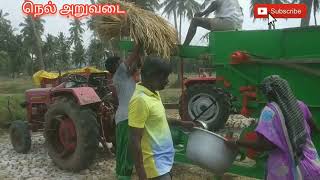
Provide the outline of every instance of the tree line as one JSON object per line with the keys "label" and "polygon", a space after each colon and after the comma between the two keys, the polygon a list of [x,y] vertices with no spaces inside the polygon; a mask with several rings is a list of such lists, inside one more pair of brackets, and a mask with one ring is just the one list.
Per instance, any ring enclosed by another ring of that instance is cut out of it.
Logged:
{"label": "tree line", "polygon": [[0,42],[4,42],[0,44],[0,71],[2,75],[6,75],[14,78],[19,73],[26,73],[30,75],[39,70],[55,71],[81,67],[88,65],[95,66],[99,68],[103,67],[103,61],[105,53],[105,46],[95,35],[91,39],[88,48],[84,48],[82,36],[85,30],[85,23],[84,23],[77,19],[70,21],[69,31],[70,35],[68,36],[61,32],[56,36],[49,33],[43,37],[45,21],[40,18],[34,19],[30,16],[25,17],[23,22],[20,23],[21,30],[17,32],[17,30],[13,28],[10,21],[6,17],[9,15],[0,10]]}

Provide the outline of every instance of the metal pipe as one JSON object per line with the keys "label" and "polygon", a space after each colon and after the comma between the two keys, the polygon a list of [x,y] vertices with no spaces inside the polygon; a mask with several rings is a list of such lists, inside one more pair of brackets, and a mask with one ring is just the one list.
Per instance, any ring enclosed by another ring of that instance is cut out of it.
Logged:
{"label": "metal pipe", "polygon": [[[184,109],[185,106],[183,105],[185,105],[184,102],[185,104],[184,99],[184,80],[183,76],[184,72],[184,62],[182,57],[180,57],[180,76],[181,80],[180,78],[181,95],[181,105],[183,108]],[[180,118],[185,119],[185,114],[183,110],[182,112],[182,117]]]}

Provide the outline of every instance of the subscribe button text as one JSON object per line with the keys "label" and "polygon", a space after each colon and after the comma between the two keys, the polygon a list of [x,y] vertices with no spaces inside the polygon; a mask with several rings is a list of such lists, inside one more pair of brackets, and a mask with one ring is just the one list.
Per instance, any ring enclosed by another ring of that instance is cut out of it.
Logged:
{"label": "subscribe button text", "polygon": [[270,14],[275,18],[305,18],[307,13],[307,6],[304,4],[255,4],[254,9],[254,17],[257,18],[268,18],[268,14]]}

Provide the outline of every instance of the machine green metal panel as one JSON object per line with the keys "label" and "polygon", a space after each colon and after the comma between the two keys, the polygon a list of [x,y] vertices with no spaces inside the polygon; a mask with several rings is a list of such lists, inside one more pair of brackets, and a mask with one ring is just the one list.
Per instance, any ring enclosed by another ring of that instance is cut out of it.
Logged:
{"label": "machine green metal panel", "polygon": [[278,30],[273,31],[263,31],[265,32],[257,31],[240,31],[218,32],[211,32],[210,37],[210,41],[209,50],[213,55],[215,61],[212,63],[217,64],[224,64],[229,62],[231,53],[239,50],[246,51],[263,56],[275,58],[280,58],[282,55],[281,44],[280,44],[282,36],[281,37],[282,32]]}
{"label": "machine green metal panel", "polygon": [[320,56],[320,50],[319,46],[320,36],[320,28],[319,26],[317,27],[295,28],[284,29],[283,32],[283,40],[285,48],[284,49],[284,57],[287,58],[306,58],[308,57],[313,58],[311,57],[319,58]]}
{"label": "machine green metal panel", "polygon": [[[320,28],[313,27],[300,29],[295,28],[279,30],[265,31],[267,30],[253,31],[216,32],[211,33],[210,43],[214,45],[209,45],[209,53],[213,54],[213,62],[218,76],[223,76],[232,83],[232,94],[240,97],[239,91],[239,87],[244,86],[252,85],[256,86],[265,77],[273,74],[277,74],[288,80],[296,96],[300,99],[306,102],[311,109],[315,117],[320,118],[320,98],[318,94],[320,86],[320,48],[315,45],[320,43]],[[283,61],[288,63],[283,65],[275,64],[246,64],[230,65],[231,60],[230,55],[234,52],[239,50],[244,51],[257,55],[269,58],[264,61]],[[292,66],[293,63],[297,63],[298,67]],[[257,97],[260,99],[263,101],[263,97]]]}
{"label": "machine green metal panel", "polygon": [[[239,99],[236,101],[234,105],[240,109],[243,96],[240,93],[239,88],[245,86],[258,86],[264,77],[274,74],[279,75],[287,79],[297,98],[305,102],[309,107],[317,124],[320,125],[320,98],[319,94],[320,90],[320,27],[311,27],[307,28],[295,28],[276,30],[233,31],[225,32],[210,32],[209,47],[193,46],[179,46],[179,51],[178,56],[189,59],[200,59],[204,54],[211,56],[213,66],[217,76],[223,77],[231,83],[231,87],[226,89]],[[265,159],[257,159],[256,165],[249,167],[239,164],[235,164],[231,167],[230,172],[238,174],[262,179],[264,175]],[[176,162],[190,163],[185,156],[185,149],[188,135],[176,128],[172,128],[172,134],[177,152],[175,158]],[[264,58],[264,60],[270,63],[254,63],[230,64],[231,60],[230,55],[236,51],[244,51]],[[257,100],[249,103],[249,107],[254,111],[252,117],[258,117],[266,102],[264,98],[258,90],[257,93]],[[313,141],[319,152],[320,150],[320,134],[313,134]],[[132,43],[127,42],[120,43],[121,48],[127,52],[132,48]],[[281,61],[287,63],[281,65],[270,62],[276,62]]]}
{"label": "machine green metal panel", "polygon": [[[212,55],[212,62],[217,76],[223,77],[231,83],[231,88],[226,89],[239,99],[234,105],[240,109],[243,96],[240,93],[239,88],[245,86],[258,86],[264,77],[274,74],[279,75],[287,79],[297,98],[305,102],[309,107],[318,125],[320,125],[320,98],[319,94],[320,84],[320,49],[318,45],[320,41],[320,27],[313,27],[309,28],[296,28],[277,30],[233,31],[235,32],[211,32],[210,37],[210,42],[207,53]],[[282,61],[286,63],[281,65],[277,64],[253,63],[247,63],[232,65],[230,55],[236,51],[245,51],[258,56],[269,62],[276,61]],[[257,163],[252,168],[237,164],[231,167],[230,172],[247,176],[259,178],[263,178],[264,174],[264,167],[266,162],[262,159],[257,159]],[[249,107],[254,111],[252,116],[257,118],[266,102],[264,97],[257,90],[257,100],[249,103]],[[317,134],[312,137],[318,150],[320,150],[320,135]],[[292,66],[294,64],[299,66]]]}
{"label": "machine green metal panel", "polygon": [[126,51],[130,51],[133,47],[133,42],[128,40],[121,40],[119,43],[119,48],[122,50]]}
{"label": "machine green metal panel", "polygon": [[228,63],[230,60],[230,55],[234,52],[240,50],[249,52],[253,54],[274,59],[283,59],[289,58],[293,60],[297,58],[308,58],[320,57],[320,51],[318,46],[320,39],[320,27],[311,27],[307,28],[292,28],[277,30],[263,30],[241,31],[213,32],[211,32],[210,36],[209,53],[213,54],[215,60],[213,64]]}
{"label": "machine green metal panel", "polygon": [[185,58],[190,58],[188,59],[192,58],[196,59],[207,54],[208,54],[208,47],[200,46],[179,46],[179,53],[178,53],[180,57]]}
{"label": "machine green metal panel", "polygon": [[[240,100],[234,104],[241,109],[241,105],[242,96],[239,91],[239,87],[246,86],[258,86],[264,77],[274,74],[280,75],[288,81],[293,91],[297,98],[305,102],[309,107],[317,124],[320,125],[320,98],[319,94],[320,84],[320,49],[317,45],[320,41],[320,27],[312,27],[310,28],[293,28],[289,29],[265,31],[266,30],[254,31],[228,32],[212,32],[210,37],[210,43],[208,52],[213,55],[213,64],[215,68],[217,76],[221,76],[231,82],[231,88],[228,90]],[[255,55],[266,57],[265,61],[282,61],[286,63],[281,65],[277,64],[272,64],[246,63],[233,65],[229,64],[231,60],[230,55],[237,50],[245,51]],[[263,178],[263,164],[267,162],[261,162],[258,158],[256,166],[251,167],[247,167],[235,164],[230,170],[230,172],[243,175],[259,178]],[[262,108],[265,104],[265,99],[258,90],[257,93],[257,100],[249,104],[254,110],[253,117],[258,117]],[[320,134],[313,134],[313,141],[317,149],[320,150]]]}

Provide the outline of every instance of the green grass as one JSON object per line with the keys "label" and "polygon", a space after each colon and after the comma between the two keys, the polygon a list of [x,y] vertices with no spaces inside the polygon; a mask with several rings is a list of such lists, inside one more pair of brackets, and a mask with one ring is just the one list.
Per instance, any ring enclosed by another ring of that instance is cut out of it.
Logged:
{"label": "green grass", "polygon": [[179,98],[181,94],[180,84],[177,84],[177,80],[178,78],[177,74],[173,74],[172,72],[169,77],[169,83],[166,88],[167,89],[163,89],[165,90],[160,91],[161,98],[164,104],[165,103],[177,103],[179,102]]}
{"label": "green grass", "polygon": [[178,103],[179,101],[179,100],[181,93],[181,89],[177,88],[167,88],[169,89],[165,89],[161,91],[160,90],[160,95],[163,102],[164,103]]}
{"label": "green grass", "polygon": [[[181,85],[177,83],[178,77],[178,75],[173,73],[169,75],[169,83],[167,86],[167,88],[161,91],[160,92],[161,97],[163,102],[166,103],[178,103],[181,93]],[[198,74],[196,73],[185,73],[184,76],[185,78],[198,77]]]}
{"label": "green grass", "polygon": [[33,88],[32,80],[30,77],[28,78],[11,79],[5,78],[0,78],[0,96],[4,94],[19,94],[24,93],[25,90]]}
{"label": "green grass", "polygon": [[[0,97],[0,115],[1,113],[0,120],[0,127],[4,127],[10,122],[14,120],[23,120],[26,118],[25,109],[23,109],[20,105],[20,103],[24,101],[24,94],[13,94],[7,95],[1,94]],[[10,99],[10,108],[12,113],[10,115],[8,108],[8,99]]]}
{"label": "green grass", "polygon": [[[23,109],[20,105],[20,103],[24,101],[24,91],[27,89],[33,88],[31,77],[22,78],[16,79],[12,79],[1,77],[0,78],[0,127],[5,127],[10,121],[15,120],[23,120],[26,118],[26,114],[25,109]],[[10,98],[10,108],[12,112],[11,114],[9,113],[8,106],[8,101]]]}

